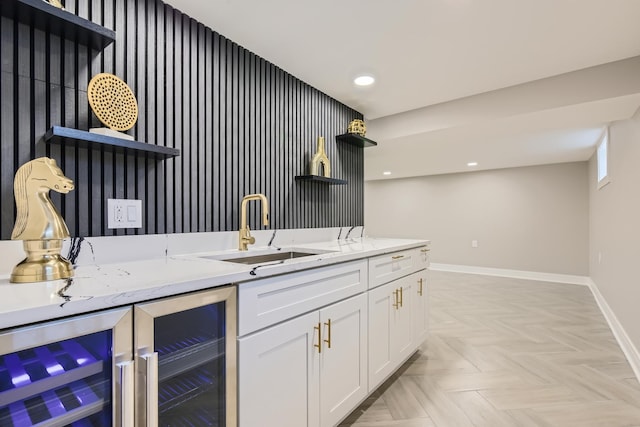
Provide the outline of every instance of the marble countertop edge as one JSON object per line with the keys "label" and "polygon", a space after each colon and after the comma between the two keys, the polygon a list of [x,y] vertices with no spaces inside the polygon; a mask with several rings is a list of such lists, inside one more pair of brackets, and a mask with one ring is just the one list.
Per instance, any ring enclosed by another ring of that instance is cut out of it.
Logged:
{"label": "marble countertop edge", "polygon": [[240,284],[257,279],[367,258],[426,245],[428,240],[357,238],[348,240],[311,243],[280,247],[252,247],[249,252],[253,253],[298,250],[319,251],[317,255],[291,259],[286,261],[252,265],[239,264],[204,258],[210,256],[239,255],[238,250],[226,250],[167,256],[147,260],[113,263],[101,265],[91,264],[76,267],[74,279],[24,284],[10,284],[8,277],[0,278],[0,329],[4,329],[28,324],[128,305],[231,284]]}

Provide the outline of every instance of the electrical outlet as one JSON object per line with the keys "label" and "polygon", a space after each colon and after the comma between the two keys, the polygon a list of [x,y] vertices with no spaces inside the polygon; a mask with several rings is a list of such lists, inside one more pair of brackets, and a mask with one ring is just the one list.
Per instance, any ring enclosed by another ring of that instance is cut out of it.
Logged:
{"label": "electrical outlet", "polygon": [[473,248],[477,248],[478,246],[478,240],[472,240],[471,243],[471,247]]}
{"label": "electrical outlet", "polygon": [[107,226],[108,229],[130,228],[142,228],[142,200],[126,199],[107,199],[107,213],[108,217]]}

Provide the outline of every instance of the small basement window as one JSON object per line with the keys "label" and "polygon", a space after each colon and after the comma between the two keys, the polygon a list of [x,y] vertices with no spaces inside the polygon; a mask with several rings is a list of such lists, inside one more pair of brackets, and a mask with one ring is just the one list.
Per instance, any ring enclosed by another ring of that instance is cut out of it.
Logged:
{"label": "small basement window", "polygon": [[596,155],[597,165],[597,186],[599,190],[601,188],[610,182],[610,178],[608,168],[609,146],[608,129],[605,129],[601,140],[597,147]]}

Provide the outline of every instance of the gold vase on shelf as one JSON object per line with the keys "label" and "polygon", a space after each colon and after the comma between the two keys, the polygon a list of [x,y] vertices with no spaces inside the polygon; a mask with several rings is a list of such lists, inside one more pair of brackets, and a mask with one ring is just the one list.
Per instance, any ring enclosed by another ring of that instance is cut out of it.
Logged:
{"label": "gold vase on shelf", "polygon": [[320,175],[319,171],[321,164],[323,171],[323,176],[329,178],[331,175],[331,169],[329,160],[325,150],[325,140],[323,136],[318,137],[317,144],[317,150],[311,161],[310,166],[310,175]]}

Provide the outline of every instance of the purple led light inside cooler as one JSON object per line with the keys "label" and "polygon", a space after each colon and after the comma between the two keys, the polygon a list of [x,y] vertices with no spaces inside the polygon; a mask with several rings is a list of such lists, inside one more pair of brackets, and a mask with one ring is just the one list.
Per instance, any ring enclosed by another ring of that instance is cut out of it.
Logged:
{"label": "purple led light inside cooler", "polygon": [[69,340],[61,343],[62,346],[68,354],[69,356],[73,357],[76,362],[80,367],[88,363],[91,363],[96,361],[94,357],[83,347],[77,342]]}
{"label": "purple led light inside cooler", "polygon": [[49,348],[45,347],[40,347],[35,349],[36,354],[44,366],[47,372],[51,376],[53,376],[61,374],[65,372],[64,368],[60,364],[55,358]]}
{"label": "purple led light inside cooler", "polygon": [[9,411],[11,415],[11,419],[14,426],[26,426],[33,425],[27,411],[23,403],[24,402],[15,402],[9,406]]}
{"label": "purple led light inside cooler", "polygon": [[46,406],[53,419],[54,418],[64,415],[67,412],[61,401],[56,394],[52,391],[46,391],[42,396]]}
{"label": "purple led light inside cooler", "polygon": [[11,377],[13,385],[16,387],[24,386],[25,385],[31,383],[30,378],[26,373],[19,374],[13,373],[11,373]]}
{"label": "purple led light inside cooler", "polygon": [[14,353],[15,354],[9,354],[5,356],[5,363],[13,384],[16,387],[20,387],[31,383],[31,380],[29,376],[22,365],[22,363],[18,356]]}
{"label": "purple led light inside cooler", "polygon": [[56,363],[55,364],[47,365],[45,367],[50,376],[58,375],[65,372],[63,368],[60,364]]}
{"label": "purple led light inside cooler", "polygon": [[100,400],[98,396],[87,386],[82,386],[76,383],[70,385],[74,395],[78,401],[82,406],[94,403]]}

